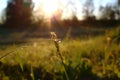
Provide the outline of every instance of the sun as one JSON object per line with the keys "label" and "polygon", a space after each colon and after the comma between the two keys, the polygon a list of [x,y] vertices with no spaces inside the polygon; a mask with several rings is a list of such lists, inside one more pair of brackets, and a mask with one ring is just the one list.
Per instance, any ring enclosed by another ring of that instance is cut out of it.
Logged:
{"label": "sun", "polygon": [[43,0],[42,3],[42,7],[44,14],[47,18],[51,18],[56,12],[58,9],[58,5],[56,4],[58,4],[57,0]]}

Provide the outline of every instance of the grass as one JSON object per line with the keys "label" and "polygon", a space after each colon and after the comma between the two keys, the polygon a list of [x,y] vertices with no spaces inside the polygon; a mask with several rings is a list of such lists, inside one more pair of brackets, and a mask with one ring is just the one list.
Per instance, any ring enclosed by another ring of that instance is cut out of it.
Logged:
{"label": "grass", "polygon": [[[69,35],[66,36],[68,36],[67,39],[63,39],[61,43],[59,45],[60,53],[63,59],[64,66],[62,65],[61,64],[61,60],[57,54],[56,48],[53,41],[49,39],[32,39],[23,44],[18,44],[4,45],[0,46],[0,56],[2,56],[9,52],[14,51],[12,53],[1,59],[0,60],[0,78],[3,80],[66,80],[66,76],[64,72],[64,68],[65,67],[69,80],[119,80],[120,78],[120,58],[119,60],[120,54],[120,45],[114,42],[113,43],[107,40],[106,33],[105,35],[94,37],[90,37],[87,39],[75,38],[77,39],[69,39]],[[113,33],[112,31],[112,36],[114,36]]]}

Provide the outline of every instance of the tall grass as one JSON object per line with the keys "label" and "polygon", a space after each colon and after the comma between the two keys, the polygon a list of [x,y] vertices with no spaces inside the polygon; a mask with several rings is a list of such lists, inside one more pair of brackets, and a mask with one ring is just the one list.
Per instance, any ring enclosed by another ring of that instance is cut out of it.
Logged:
{"label": "tall grass", "polygon": [[51,32],[51,37],[54,42],[57,52],[57,54],[58,54],[60,58],[65,71],[66,80],[70,80],[69,79],[68,73],[67,73],[65,64],[62,56],[60,52],[59,43],[60,42],[57,37],[57,35],[53,32]]}
{"label": "tall grass", "polygon": [[[88,39],[84,39],[84,40],[80,38],[75,39],[71,39],[67,38],[67,40],[62,40],[62,41],[59,45],[59,40],[55,34],[52,36],[53,40],[52,42],[51,40],[41,39],[32,40],[28,43],[20,45],[14,44],[9,46],[7,45],[0,46],[0,52],[1,50],[0,56],[2,56],[11,51],[15,51],[15,53],[13,54],[8,55],[5,57],[0,59],[0,79],[5,80],[53,80],[66,80],[66,76],[70,80],[118,80],[120,79],[120,58],[119,60],[120,54],[120,44],[116,43],[115,41],[111,42],[113,38],[113,34],[109,33],[111,40],[108,46],[108,40],[106,34],[101,36],[93,37],[95,38],[92,37]],[[53,41],[54,41],[54,45],[53,42]]]}

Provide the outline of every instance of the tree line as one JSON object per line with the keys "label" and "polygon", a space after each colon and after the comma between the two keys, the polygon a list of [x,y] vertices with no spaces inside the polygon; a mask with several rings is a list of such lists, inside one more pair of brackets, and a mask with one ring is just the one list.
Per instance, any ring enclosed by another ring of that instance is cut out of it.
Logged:
{"label": "tree line", "polygon": [[[8,4],[6,8],[4,13],[5,17],[6,18],[3,18],[4,23],[3,24],[4,27],[13,28],[26,28],[33,25],[39,26],[41,26],[37,24],[40,24],[45,23],[44,18],[45,17],[43,17],[39,19],[35,20],[35,17],[33,16],[34,10],[33,12],[34,5],[32,1],[33,0],[8,0]],[[103,21],[103,24],[105,20],[109,20],[116,21],[120,20],[120,0],[118,0],[118,4],[114,5],[116,6],[110,6],[112,5],[108,4],[105,6],[100,6],[99,10],[101,14],[99,20]],[[94,0],[86,0],[86,1],[83,5],[82,13],[84,14],[84,19],[85,17],[84,21],[89,21],[87,22],[93,21],[93,23],[97,20],[96,16],[94,14],[95,7],[93,1]],[[76,24],[80,24],[80,22],[83,22],[78,20],[75,14],[76,14],[76,12],[77,8],[75,6],[75,11],[73,11],[73,15],[72,20],[65,20],[61,21],[60,16],[61,18],[62,11],[59,12],[61,13],[56,14],[51,21],[53,21],[52,23],[54,24],[56,23],[55,21],[59,21],[62,24],[66,24],[64,23],[69,24],[71,23]],[[74,4],[70,4],[73,5],[74,7]],[[69,1],[68,4],[70,3]]]}

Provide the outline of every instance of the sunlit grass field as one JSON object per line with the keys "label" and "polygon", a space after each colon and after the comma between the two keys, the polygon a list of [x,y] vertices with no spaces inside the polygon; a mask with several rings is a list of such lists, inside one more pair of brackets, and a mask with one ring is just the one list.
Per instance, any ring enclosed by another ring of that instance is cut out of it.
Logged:
{"label": "sunlit grass field", "polygon": [[25,41],[27,42],[19,44],[13,43],[9,45],[2,44],[0,47],[0,80],[67,80],[64,68],[65,67],[67,75],[68,75],[68,80],[119,80],[120,78],[120,42],[119,44],[120,36],[120,31],[119,33],[120,28],[119,27],[116,29],[112,30],[109,34],[107,33],[100,35],[96,37],[88,37],[84,39],[80,38],[70,38],[68,34],[65,38],[61,39],[59,44],[60,54],[62,55],[63,61],[65,65],[61,64],[61,60],[57,52],[54,42],[51,38],[47,39],[41,39],[43,38],[37,39],[30,39]]}

